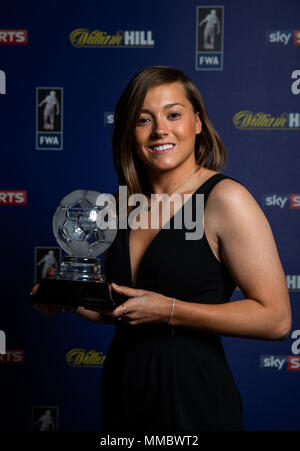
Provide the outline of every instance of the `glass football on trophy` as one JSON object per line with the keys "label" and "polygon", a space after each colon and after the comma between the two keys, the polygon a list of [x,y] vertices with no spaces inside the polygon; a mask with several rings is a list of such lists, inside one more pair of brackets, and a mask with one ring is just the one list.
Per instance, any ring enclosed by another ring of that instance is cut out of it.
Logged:
{"label": "glass football on trophy", "polygon": [[112,195],[86,190],[76,190],[64,197],[60,203],[53,217],[53,231],[58,244],[69,256],[64,256],[59,272],[51,279],[44,278],[40,283],[37,292],[32,298],[32,302],[36,303],[69,306],[75,307],[82,306],[89,308],[103,308],[112,309],[116,307],[104,274],[101,273],[101,265],[99,256],[111,245],[115,238],[117,231],[117,221],[115,203]]}

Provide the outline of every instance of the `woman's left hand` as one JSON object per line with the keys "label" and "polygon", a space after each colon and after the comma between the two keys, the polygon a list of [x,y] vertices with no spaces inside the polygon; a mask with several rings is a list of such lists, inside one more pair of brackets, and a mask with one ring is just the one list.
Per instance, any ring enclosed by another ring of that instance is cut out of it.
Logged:
{"label": "woman's left hand", "polygon": [[172,305],[172,298],[163,295],[155,292],[123,286],[119,286],[112,282],[111,286],[113,290],[125,296],[129,297],[129,299],[112,311],[102,311],[106,315],[121,319],[132,325],[144,323],[154,323],[161,322],[167,323],[168,321]]}

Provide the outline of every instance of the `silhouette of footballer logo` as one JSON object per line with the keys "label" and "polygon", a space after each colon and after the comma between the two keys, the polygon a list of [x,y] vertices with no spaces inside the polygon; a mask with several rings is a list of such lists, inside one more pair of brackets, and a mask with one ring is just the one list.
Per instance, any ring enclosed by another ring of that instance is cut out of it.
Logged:
{"label": "silhouette of footballer logo", "polygon": [[60,105],[57,97],[56,96],[56,92],[52,89],[49,94],[45,96],[43,100],[39,103],[39,108],[43,106],[44,104],[43,117],[43,129],[46,130],[54,130],[55,128],[54,122],[55,120],[55,115],[59,117],[60,111]]}
{"label": "silhouette of footballer logo", "polygon": [[199,23],[199,27],[200,27],[204,24],[205,24],[203,32],[203,48],[207,50],[209,49],[214,51],[215,47],[215,33],[220,34],[220,22],[217,16],[216,11],[215,9],[211,9],[210,13],[205,16],[203,20]]}

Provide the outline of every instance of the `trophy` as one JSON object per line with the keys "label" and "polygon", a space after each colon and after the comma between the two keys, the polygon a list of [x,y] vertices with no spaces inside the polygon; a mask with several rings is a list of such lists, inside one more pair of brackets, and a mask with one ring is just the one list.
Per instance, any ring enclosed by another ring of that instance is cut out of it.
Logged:
{"label": "trophy", "polygon": [[44,278],[40,283],[37,292],[30,298],[33,303],[49,304],[75,307],[82,306],[89,308],[99,308],[113,309],[117,306],[112,298],[110,290],[104,274],[101,273],[101,267],[99,255],[105,251],[114,241],[117,231],[117,224],[115,203],[112,195],[99,193],[95,191],[81,190],[76,190],[64,197],[60,203],[53,217],[53,231],[58,244],[69,256],[64,256],[59,272],[51,279]]}

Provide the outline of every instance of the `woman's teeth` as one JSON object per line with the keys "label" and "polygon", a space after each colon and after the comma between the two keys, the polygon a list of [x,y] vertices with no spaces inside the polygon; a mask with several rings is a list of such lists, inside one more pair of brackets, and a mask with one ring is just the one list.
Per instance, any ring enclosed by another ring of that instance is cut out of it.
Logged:
{"label": "woman's teeth", "polygon": [[151,150],[156,151],[166,151],[172,149],[174,146],[174,144],[166,144],[166,145],[150,146]]}

